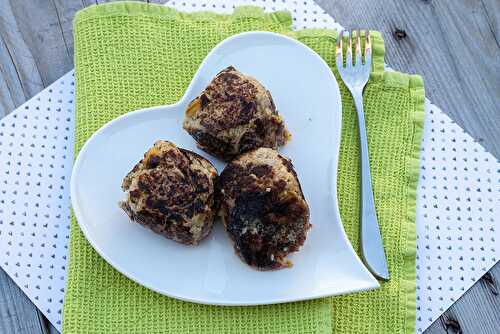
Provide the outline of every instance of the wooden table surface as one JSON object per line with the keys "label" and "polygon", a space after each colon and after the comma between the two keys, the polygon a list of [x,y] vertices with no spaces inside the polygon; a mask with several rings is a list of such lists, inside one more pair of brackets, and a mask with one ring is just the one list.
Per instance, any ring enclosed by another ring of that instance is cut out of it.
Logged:
{"label": "wooden table surface", "polygon": [[[386,61],[394,69],[409,73],[418,73],[424,76],[427,96],[496,157],[500,159],[500,0],[316,0],[319,4],[346,28],[368,27],[383,32],[386,42]],[[0,0],[0,118],[39,92],[73,67],[72,20],[76,11],[95,2],[90,0]],[[445,333],[500,334],[500,264],[497,264],[427,330],[426,334]],[[10,334],[27,333],[56,333],[44,317],[4,272],[0,268],[0,333]]]}

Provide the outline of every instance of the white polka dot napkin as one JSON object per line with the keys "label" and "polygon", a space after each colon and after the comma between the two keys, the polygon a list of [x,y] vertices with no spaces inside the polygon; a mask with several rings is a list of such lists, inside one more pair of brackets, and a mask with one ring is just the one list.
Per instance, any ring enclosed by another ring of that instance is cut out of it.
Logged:
{"label": "white polka dot napkin", "polygon": [[73,70],[11,113],[0,121],[0,265],[46,316],[56,328],[61,329],[61,311],[63,302],[68,248],[70,209],[70,201],[69,184],[73,160],[74,106],[74,91]]}

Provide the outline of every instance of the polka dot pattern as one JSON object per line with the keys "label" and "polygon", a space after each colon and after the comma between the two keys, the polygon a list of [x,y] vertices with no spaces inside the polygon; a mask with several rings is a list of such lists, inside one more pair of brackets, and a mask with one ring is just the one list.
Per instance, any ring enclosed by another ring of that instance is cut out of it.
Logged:
{"label": "polka dot pattern", "polygon": [[[73,157],[73,103],[74,95],[73,70],[42,92],[0,121],[0,233],[0,264],[47,317],[57,329],[61,329],[61,308],[63,300],[70,212],[69,182]],[[495,224],[500,216],[500,163],[428,100],[421,157],[421,169],[417,197],[417,332],[422,332],[437,318],[498,260],[500,233]],[[267,11],[287,9],[292,12],[294,29],[311,28],[326,28],[340,30],[341,26],[311,0],[208,0],[170,0],[167,5],[183,11],[211,10],[226,13],[231,12],[236,5],[259,5]]]}
{"label": "polka dot pattern", "polygon": [[417,332],[422,332],[499,260],[500,232],[497,225],[500,214],[500,163],[487,152],[437,107],[426,101],[426,115],[421,153],[421,166],[417,198]]}
{"label": "polka dot pattern", "polygon": [[58,329],[61,325],[61,316],[64,292],[68,248],[70,208],[69,186],[73,156],[74,77],[71,71],[39,94],[0,121],[0,265]]}

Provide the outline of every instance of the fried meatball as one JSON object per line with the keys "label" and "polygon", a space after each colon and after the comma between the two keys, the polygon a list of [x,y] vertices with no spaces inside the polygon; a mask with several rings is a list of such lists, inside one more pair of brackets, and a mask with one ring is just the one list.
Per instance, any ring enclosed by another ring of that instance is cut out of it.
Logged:
{"label": "fried meatball", "polygon": [[224,225],[234,245],[235,250],[242,260],[251,266],[260,270],[282,269],[293,264],[285,258],[289,253],[297,251],[304,244],[309,227],[309,208],[302,191],[296,173],[290,160],[280,155],[277,151],[267,148],[259,148],[242,155],[228,164],[221,174],[218,183],[217,197],[220,202],[220,215]]}
{"label": "fried meatball", "polygon": [[291,136],[286,127],[282,118],[278,113],[270,93],[266,88],[255,79],[239,72],[234,67],[230,66],[219,73],[198,97],[191,102],[186,111],[183,127],[197,142],[200,148],[213,155],[228,161],[240,154],[259,147],[267,147],[276,149],[286,143]]}
{"label": "fried meatball", "polygon": [[216,210],[214,202],[214,193],[217,171],[209,161],[193,152],[179,148],[173,143],[166,141],[158,141],[145,154],[143,159],[127,174],[122,183],[122,188],[126,193],[126,199],[119,204],[132,220],[172,240],[185,244],[195,245],[209,234],[212,228]]}

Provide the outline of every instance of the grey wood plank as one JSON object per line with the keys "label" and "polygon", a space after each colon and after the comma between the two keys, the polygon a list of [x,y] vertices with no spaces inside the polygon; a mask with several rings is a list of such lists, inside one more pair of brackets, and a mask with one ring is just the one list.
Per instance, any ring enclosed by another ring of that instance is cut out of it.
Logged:
{"label": "grey wood plank", "polygon": [[88,6],[97,4],[97,0],[82,0],[83,7],[87,7]]}
{"label": "grey wood plank", "polygon": [[73,19],[77,11],[87,6],[85,4],[82,0],[52,0],[53,6],[57,16],[64,43],[68,53],[71,67],[73,66],[73,53],[74,47],[72,27]]}
{"label": "grey wood plank", "polygon": [[425,334],[442,334],[451,333],[476,334],[498,334],[500,330],[500,263],[497,263],[489,272],[488,274],[484,276],[454,304],[446,311],[442,317],[433,323],[429,329],[425,331]]}
{"label": "grey wood plank", "polygon": [[42,315],[31,302],[1,268],[0,271],[0,333],[5,334],[48,334],[48,332],[45,321]]}
{"label": "grey wood plank", "polygon": [[[100,3],[110,2],[110,0],[45,0],[34,2],[27,0],[1,0],[0,6],[0,117],[5,115],[61,76],[73,67],[73,48],[72,21],[76,12],[84,7]],[[163,3],[163,0],[150,0],[151,3]]]}
{"label": "grey wood plank", "polygon": [[30,49],[25,42],[21,35],[17,20],[15,18],[11,4],[7,1],[0,1],[0,78],[2,82],[0,86],[2,99],[0,103],[0,115],[9,113],[13,106],[17,106],[24,102],[28,97],[32,96],[38,92],[44,87],[40,78],[36,64]]}
{"label": "grey wood plank", "polygon": [[[15,108],[14,98],[11,94],[11,90],[7,83],[8,78],[4,76],[4,72],[1,65],[0,66],[0,118],[4,117],[7,113]],[[3,50],[0,50],[0,57],[4,54]],[[3,44],[0,44],[0,48],[2,48]],[[12,71],[7,71],[7,73],[12,73]],[[0,58],[0,65],[2,61]],[[16,82],[18,81],[13,81]]]}
{"label": "grey wood plank", "polygon": [[[23,40],[31,52],[44,87],[53,82],[68,71],[73,67],[72,56],[66,43],[64,38],[62,24],[60,20],[60,16],[53,1],[49,0],[32,1],[28,0],[17,0],[11,2],[12,13],[19,29],[18,38]],[[14,53],[16,59],[19,56]]]}
{"label": "grey wood plank", "polygon": [[500,28],[500,12],[498,9],[498,3],[496,3],[492,1],[482,1],[482,4],[484,8],[484,12],[486,13],[486,22],[487,22],[492,33],[495,37],[495,39],[497,43],[497,45],[499,44]]}
{"label": "grey wood plank", "polygon": [[72,21],[75,13],[85,5],[81,0],[45,0],[36,2],[37,6],[33,7],[34,3],[28,0],[9,1],[3,0],[0,5],[0,116],[5,115],[61,76],[73,67],[73,50]]}
{"label": "grey wood plank", "polygon": [[49,322],[48,324],[49,330],[48,329],[48,334],[60,334],[60,332]]}
{"label": "grey wood plank", "polygon": [[382,31],[386,41],[386,61],[393,68],[404,72],[421,74],[424,78],[427,96],[447,113],[496,157],[500,158],[500,68],[499,27],[500,0],[408,1],[387,0],[383,1],[361,0],[354,1],[336,0],[317,0],[318,3],[348,29],[364,27]]}

